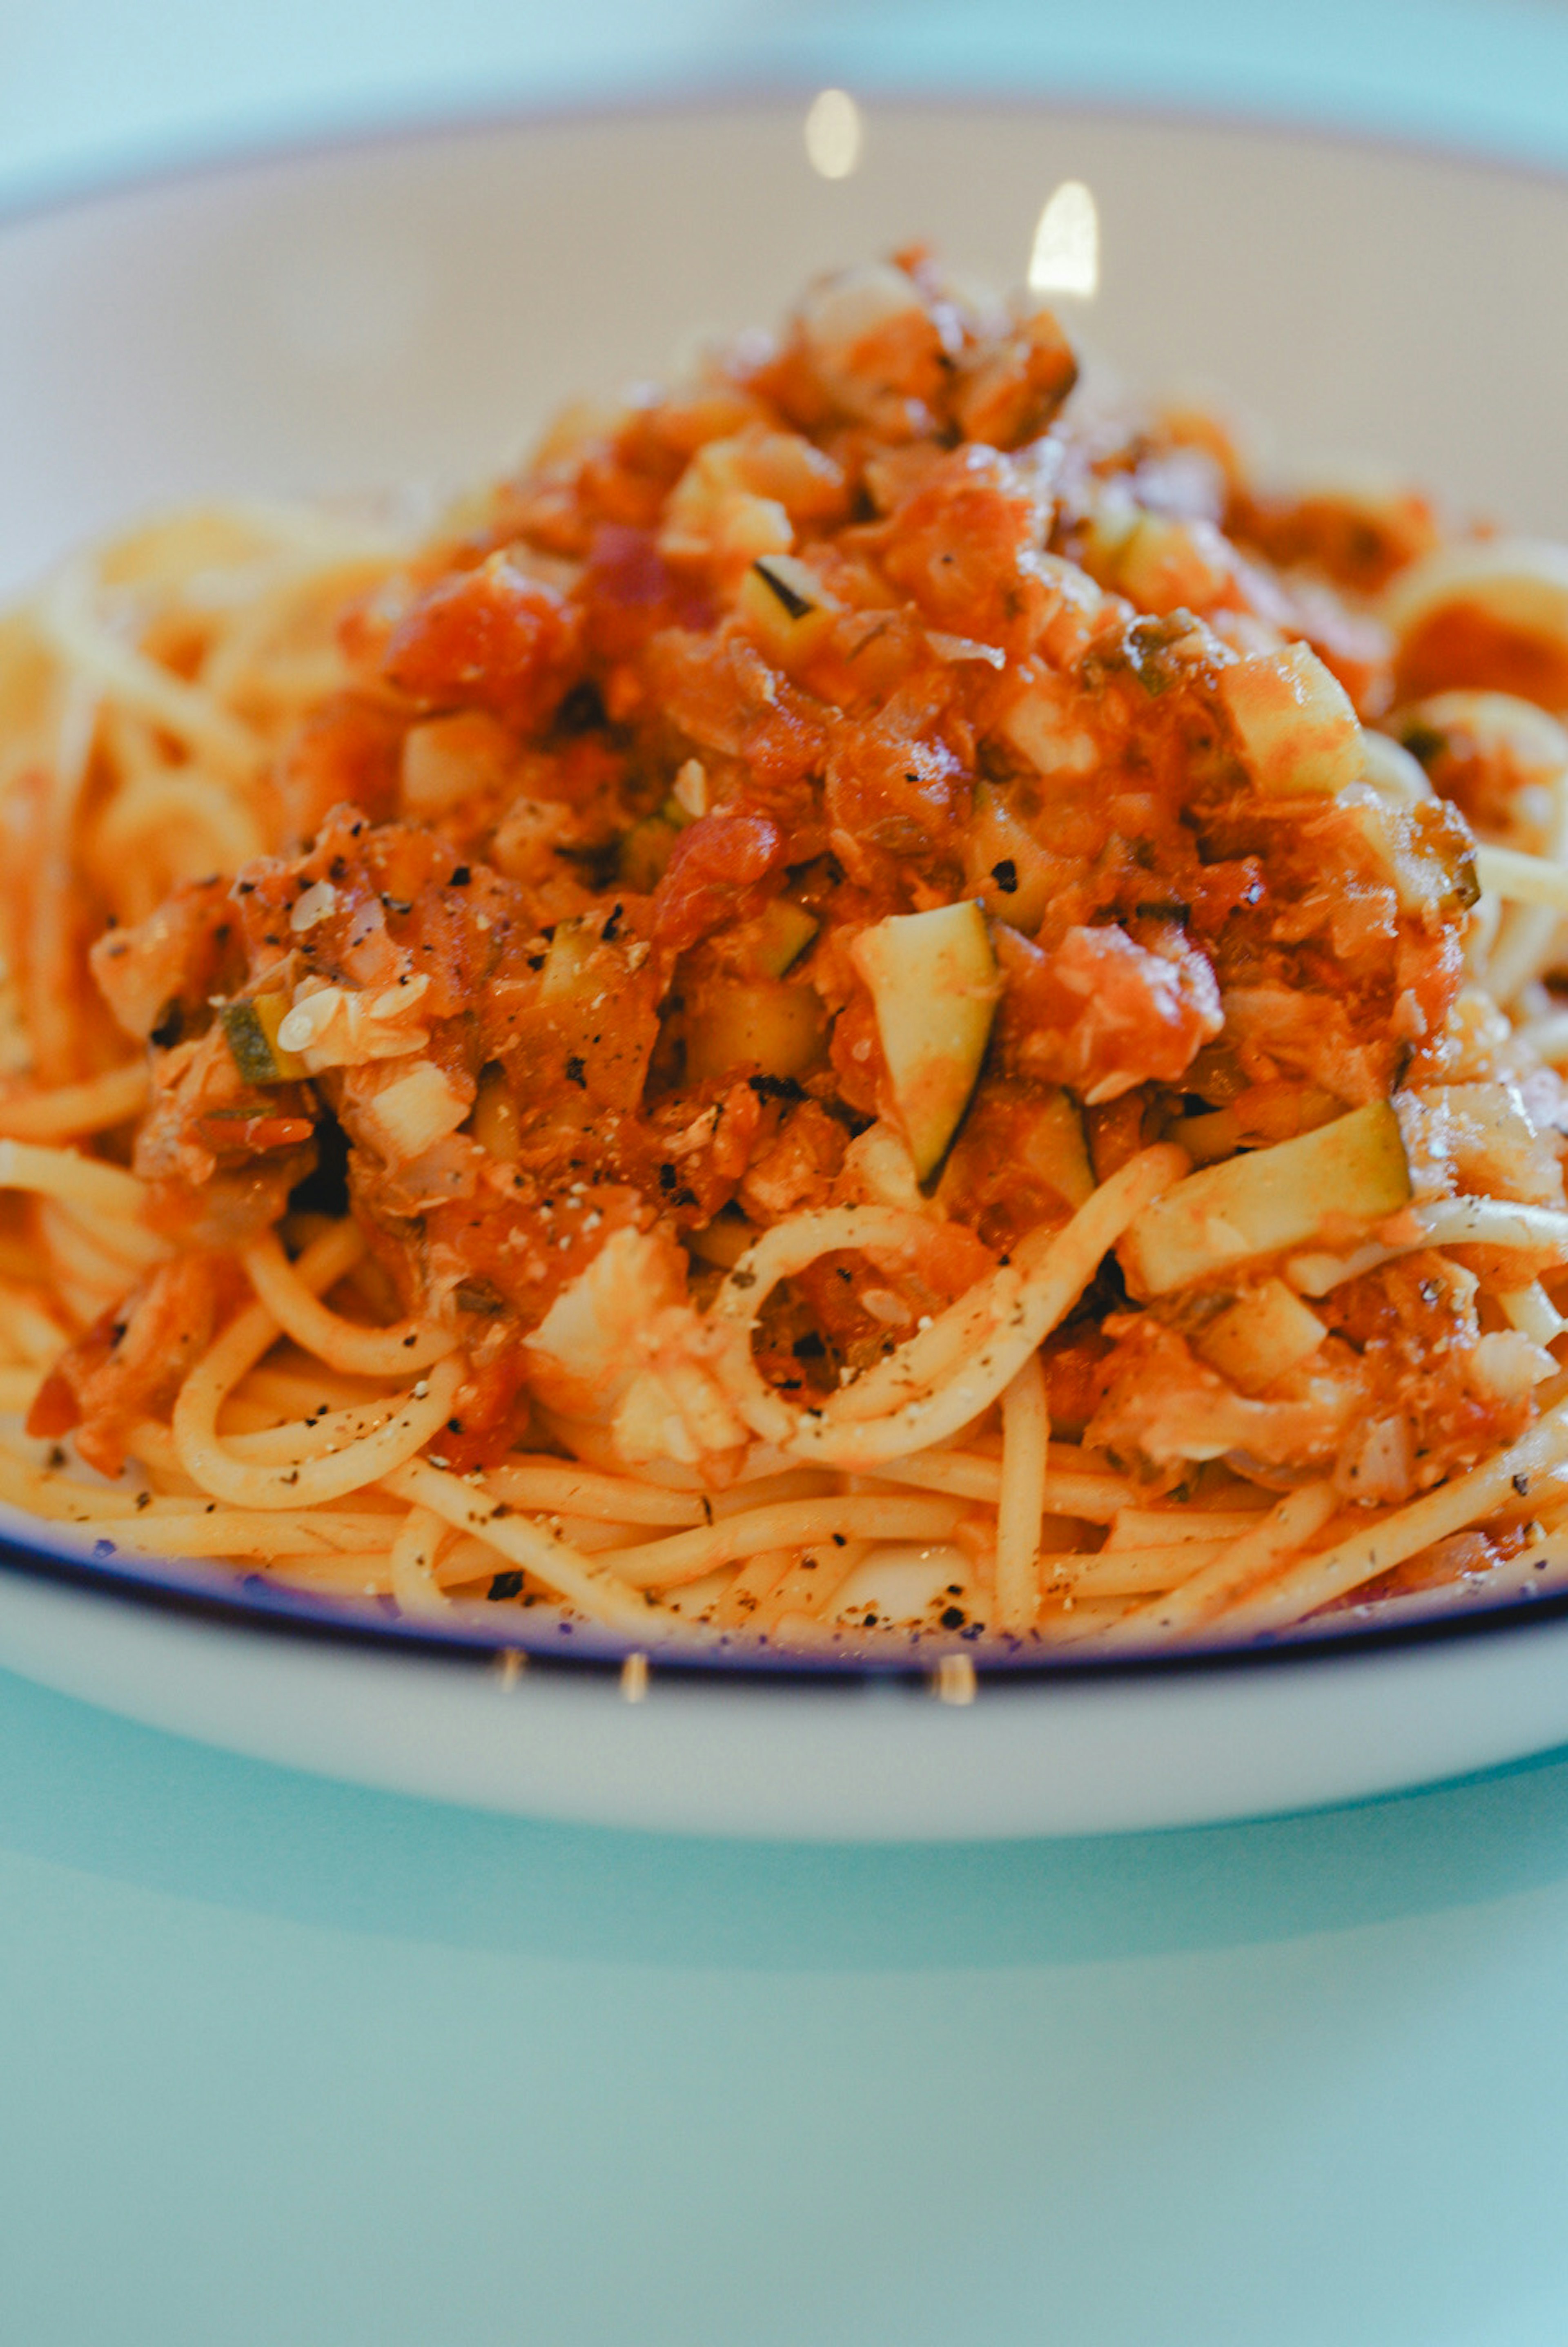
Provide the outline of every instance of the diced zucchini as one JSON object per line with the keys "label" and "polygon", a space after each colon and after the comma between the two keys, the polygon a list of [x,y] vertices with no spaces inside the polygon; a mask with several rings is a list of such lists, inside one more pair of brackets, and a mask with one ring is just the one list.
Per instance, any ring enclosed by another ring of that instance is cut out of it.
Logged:
{"label": "diced zucchini", "polygon": [[785,897],[774,898],[758,920],[756,955],[758,968],[769,978],[782,978],[815,938],[820,924],[808,911]]}
{"label": "diced zucchini", "polygon": [[905,1129],[919,1179],[925,1180],[938,1165],[966,1108],[983,1059],[1002,985],[983,913],[972,899],[916,914],[891,917],[859,935],[851,950],[855,965],[871,991],[897,1113]]}
{"label": "diced zucchini", "polygon": [[1028,935],[1036,932],[1048,907],[1054,883],[1053,861],[1022,821],[989,784],[978,785],[965,847],[966,880],[993,917]]}
{"label": "diced zucchini", "polygon": [[752,562],[744,578],[737,602],[738,616],[759,648],[774,663],[788,670],[809,659],[820,647],[840,606],[806,563],[788,553],[767,553]]}
{"label": "diced zucchini", "polygon": [[1268,1277],[1218,1314],[1193,1338],[1194,1350],[1243,1393],[1260,1392],[1318,1349],[1327,1333],[1322,1320],[1278,1277]]}
{"label": "diced zucchini", "polygon": [[1168,1128],[1168,1137],[1179,1143],[1196,1166],[1206,1165],[1231,1156],[1240,1147],[1243,1136],[1240,1122],[1234,1108],[1224,1108],[1177,1121]]}
{"label": "diced zucchini", "polygon": [[1022,1149],[1023,1167],[1032,1177],[1047,1181],[1074,1210],[1085,1203],[1096,1185],[1089,1154],[1081,1109],[1064,1091],[1055,1091],[1042,1102],[1029,1127]]}
{"label": "diced zucchini", "polygon": [[809,986],[763,979],[724,984],[690,1014],[686,1039],[687,1080],[697,1083],[723,1077],[735,1069],[750,1066],[780,1079],[798,1074],[818,1057],[822,1040],[822,1014],[819,997]]}
{"label": "diced zucchini", "polygon": [[1275,651],[1252,655],[1222,671],[1218,695],[1231,723],[1237,749],[1255,788],[1264,796],[1334,795],[1361,776],[1365,756],[1359,720],[1344,688],[1308,645],[1299,641]]}
{"label": "diced zucchini", "polygon": [[1398,1119],[1390,1104],[1378,1101],[1308,1133],[1193,1173],[1139,1214],[1119,1244],[1118,1254],[1130,1286],[1141,1296],[1155,1296],[1178,1290],[1253,1260],[1364,1229],[1406,1206],[1411,1196],[1410,1177]]}
{"label": "diced zucchini", "polygon": [[309,1073],[302,1059],[278,1045],[278,1030],[290,1008],[289,999],[280,992],[226,1002],[219,1009],[219,1020],[235,1064],[245,1082],[260,1085],[301,1080]]}

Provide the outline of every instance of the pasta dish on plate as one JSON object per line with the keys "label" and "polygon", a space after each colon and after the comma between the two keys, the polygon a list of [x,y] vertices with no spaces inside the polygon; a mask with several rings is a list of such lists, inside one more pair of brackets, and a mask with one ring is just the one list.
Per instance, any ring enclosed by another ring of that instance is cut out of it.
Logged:
{"label": "pasta dish on plate", "polygon": [[1220,414],[1142,404],[1087,377],[1050,310],[974,292],[915,249],[816,283],[784,326],[708,347],[680,383],[564,414],[522,470],[420,532],[344,510],[222,507],[158,522],[74,559],[0,625],[0,1501],[117,1558],[222,1560],[270,1582],[541,1645],[589,1626],[633,1649],[1020,1657],[1276,1638],[1568,1584],[1568,553],[1451,517],[1391,476],[1278,483]]}

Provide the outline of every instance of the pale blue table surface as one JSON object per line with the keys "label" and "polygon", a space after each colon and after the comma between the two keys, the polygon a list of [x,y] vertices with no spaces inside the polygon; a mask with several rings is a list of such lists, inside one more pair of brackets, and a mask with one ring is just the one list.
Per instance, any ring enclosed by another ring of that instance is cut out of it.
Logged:
{"label": "pale blue table surface", "polygon": [[[1548,2347],[1568,2331],[1568,1761],[1313,1819],[1120,1840],[865,1851],[711,1844],[532,1826],[358,1791],[229,1758],[136,1727],[0,1675],[0,2342],[11,2347]],[[1268,110],[1568,162],[1568,10],[1519,0],[1324,0],[1311,12],[1125,0],[1111,22],[1077,8],[677,4],[278,0],[249,9],[199,0],[0,0],[0,205],[139,164],[341,123],[730,81],[1033,87]]]}

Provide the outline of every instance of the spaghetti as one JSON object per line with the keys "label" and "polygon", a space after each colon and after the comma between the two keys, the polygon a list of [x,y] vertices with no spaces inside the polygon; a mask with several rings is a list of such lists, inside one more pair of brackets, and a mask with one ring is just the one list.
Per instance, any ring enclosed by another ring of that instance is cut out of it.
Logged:
{"label": "spaghetti", "polygon": [[135,1556],[221,1560],[300,1588],[539,1639],[591,1621],[626,1644],[936,1654],[966,1700],[971,1650],[1127,1652],[1188,1639],[1270,1636],[1568,1583],[1568,606],[1559,550],[1448,527],[1415,491],[1262,481],[1221,417],[1091,394],[1048,311],[980,302],[915,250],[813,287],[781,333],[710,353],[689,382],[562,419],[525,468],[427,537],[349,516],[238,507],[176,518],[76,559],[0,626],[0,1501]]}

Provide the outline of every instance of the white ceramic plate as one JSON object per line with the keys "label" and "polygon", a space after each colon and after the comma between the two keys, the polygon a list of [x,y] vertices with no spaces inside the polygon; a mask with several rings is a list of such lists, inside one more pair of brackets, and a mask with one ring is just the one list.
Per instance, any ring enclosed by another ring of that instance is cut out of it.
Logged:
{"label": "white ceramic plate", "polygon": [[[560,398],[661,368],[693,332],[770,318],[814,271],[921,236],[994,283],[1021,277],[1042,201],[1066,177],[1093,189],[1104,241],[1101,292],[1075,321],[1109,359],[1145,384],[1224,384],[1300,458],[1386,457],[1532,532],[1568,534],[1568,318],[1552,294],[1568,261],[1568,187],[1463,163],[1266,132],[1000,108],[872,113],[860,169],[831,183],[810,172],[797,105],[445,131],[234,167],[90,199],[0,229],[0,588],[18,585],[76,542],[174,498],[455,485],[498,470]],[[712,1831],[871,1837],[1023,1834],[1180,1823],[1344,1799],[1500,1762],[1568,1738],[1568,1622],[1554,1610],[1375,1645],[1341,1637],[1322,1651],[993,1683],[962,1709],[932,1703],[916,1682],[804,1684],[656,1671],[647,1701],[625,1704],[613,1671],[535,1665],[507,1686],[487,1664],[369,1633],[336,1636],[46,1569],[0,1570],[0,1662],[152,1722],[270,1758],[398,1788],[538,1814]]]}

